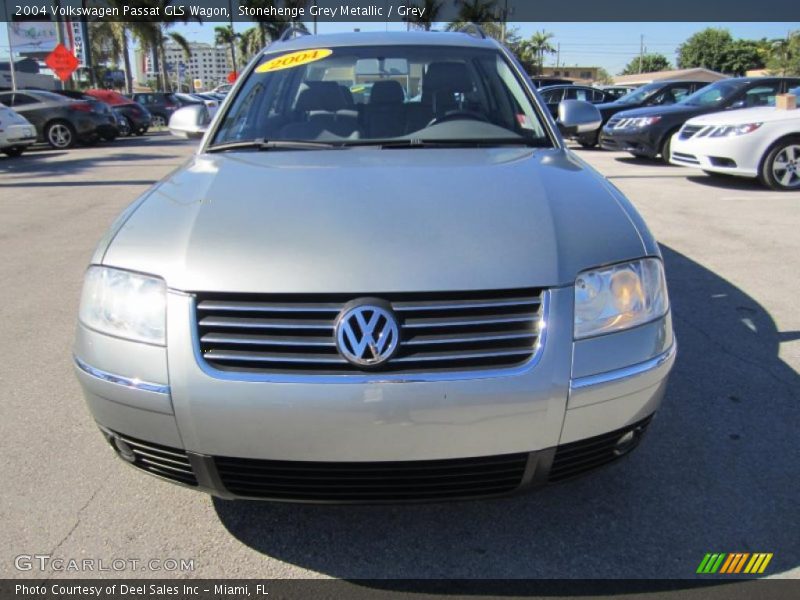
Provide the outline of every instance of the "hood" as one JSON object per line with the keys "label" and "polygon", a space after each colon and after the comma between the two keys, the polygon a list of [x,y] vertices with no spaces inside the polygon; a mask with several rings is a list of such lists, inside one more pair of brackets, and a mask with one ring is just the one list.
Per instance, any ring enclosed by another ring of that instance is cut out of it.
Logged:
{"label": "hood", "polygon": [[506,148],[482,149],[388,149],[362,148],[347,150],[235,152],[198,155],[150,191],[107,238],[112,240],[104,254],[100,247],[94,261],[164,277],[171,288],[188,291],[288,292],[381,292],[492,289],[571,284],[580,269],[640,257],[646,253],[631,210],[604,179],[570,153],[556,149]]}
{"label": "hood", "polygon": [[0,117],[3,117],[0,122],[5,122],[6,124],[25,125],[30,125],[30,122],[25,117],[2,104],[0,104]]}
{"label": "hood", "polygon": [[783,110],[772,107],[757,107],[734,110],[723,111],[696,117],[687,122],[696,125],[733,125],[757,122],[767,122],[790,121],[795,123],[800,127],[800,110]]}

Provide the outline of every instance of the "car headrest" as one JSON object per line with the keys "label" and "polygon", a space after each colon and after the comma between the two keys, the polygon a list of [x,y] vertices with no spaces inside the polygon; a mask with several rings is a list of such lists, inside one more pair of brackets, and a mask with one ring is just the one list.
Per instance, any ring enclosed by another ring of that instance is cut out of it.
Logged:
{"label": "car headrest", "polygon": [[296,104],[296,109],[302,111],[325,111],[332,112],[346,108],[346,101],[342,92],[339,86],[336,82],[331,81],[327,82],[308,82],[309,87],[300,92]]}
{"label": "car headrest", "polygon": [[423,96],[431,99],[436,92],[443,91],[447,91],[453,93],[465,93],[473,91],[473,82],[465,63],[459,62],[434,62],[429,65],[422,80]]}
{"label": "car headrest", "polygon": [[402,104],[404,101],[404,94],[403,89],[400,83],[394,80],[385,80],[381,81],[377,81],[373,84],[370,95],[369,104]]}
{"label": "car headrest", "polygon": [[344,98],[346,106],[349,108],[353,108],[355,105],[353,94],[347,86],[340,84],[339,87],[342,94]]}

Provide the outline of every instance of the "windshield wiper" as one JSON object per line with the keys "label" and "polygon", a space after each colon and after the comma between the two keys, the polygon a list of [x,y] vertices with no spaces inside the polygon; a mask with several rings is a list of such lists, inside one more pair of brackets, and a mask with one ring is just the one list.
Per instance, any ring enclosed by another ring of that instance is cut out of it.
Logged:
{"label": "windshield wiper", "polygon": [[540,141],[522,138],[474,139],[444,139],[440,140],[430,139],[410,138],[406,139],[384,140],[366,140],[359,142],[346,143],[345,146],[378,146],[383,149],[424,148],[468,148],[502,146],[513,145],[535,147],[545,147],[549,145],[544,141]]}
{"label": "windshield wiper", "polygon": [[291,140],[275,140],[269,141],[263,138],[259,138],[252,140],[225,142],[208,147],[205,151],[210,153],[241,149],[269,150],[270,149],[290,149],[305,150],[326,149],[341,148],[343,144],[337,144],[326,142]]}

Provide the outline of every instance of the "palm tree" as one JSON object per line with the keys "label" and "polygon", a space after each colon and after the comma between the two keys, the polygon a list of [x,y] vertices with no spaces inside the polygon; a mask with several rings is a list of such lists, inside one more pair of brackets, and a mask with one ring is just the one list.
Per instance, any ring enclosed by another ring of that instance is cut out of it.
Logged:
{"label": "palm tree", "polygon": [[454,3],[459,9],[456,23],[482,23],[494,21],[498,18],[495,9],[495,0],[454,0]]}
{"label": "palm tree", "polygon": [[529,44],[530,49],[536,58],[537,70],[540,76],[542,73],[545,54],[551,54],[555,53],[555,48],[550,44],[550,40],[554,37],[552,33],[542,30],[541,32],[537,32],[524,44]]}
{"label": "palm tree", "polygon": [[265,40],[263,36],[264,32],[261,27],[255,26],[247,29],[239,36],[239,53],[243,64],[247,63],[250,59],[266,45]]}
{"label": "palm tree", "polygon": [[[307,31],[306,26],[297,21],[282,16],[268,17],[253,17],[257,23],[258,35],[256,39],[248,39],[248,44],[252,44],[258,39],[258,49],[247,53],[251,56],[271,42],[279,38],[288,26],[296,26]],[[246,6],[251,8],[264,9],[275,6],[275,0],[240,0],[240,6]],[[283,0],[284,7],[289,8],[303,8],[308,4],[308,0]],[[242,45],[240,40],[240,50]]]}
{"label": "palm tree", "polygon": [[215,45],[220,46],[229,46],[230,50],[232,69],[238,72],[238,68],[236,60],[235,45],[236,40],[241,38],[241,35],[235,32],[232,25],[216,26],[215,29]]}
{"label": "palm tree", "polygon": [[439,15],[444,7],[444,0],[422,0],[421,4],[417,4],[419,8],[423,8],[424,10],[421,16],[407,16],[403,19],[414,28],[429,31],[432,27],[433,23],[437,22]]}

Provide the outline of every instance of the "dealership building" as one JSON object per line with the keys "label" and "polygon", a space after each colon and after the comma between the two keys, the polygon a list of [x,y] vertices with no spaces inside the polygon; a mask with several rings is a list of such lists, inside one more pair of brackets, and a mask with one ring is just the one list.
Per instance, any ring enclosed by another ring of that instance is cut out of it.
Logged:
{"label": "dealership building", "polygon": [[[174,82],[179,75],[177,70],[182,62],[184,66],[181,81],[192,80],[201,80],[203,89],[208,89],[225,82],[228,74],[232,69],[232,64],[228,47],[218,47],[205,43],[190,43],[191,54],[188,58],[182,48],[176,44],[166,44],[165,49],[168,78]],[[150,52],[145,52],[140,49],[136,54],[136,81],[141,85],[148,81],[156,78],[153,58]]]}

